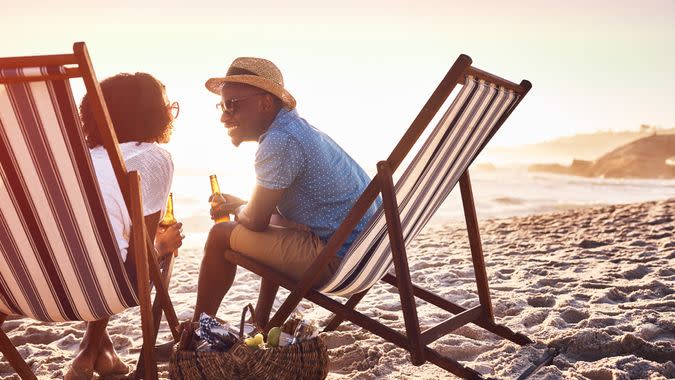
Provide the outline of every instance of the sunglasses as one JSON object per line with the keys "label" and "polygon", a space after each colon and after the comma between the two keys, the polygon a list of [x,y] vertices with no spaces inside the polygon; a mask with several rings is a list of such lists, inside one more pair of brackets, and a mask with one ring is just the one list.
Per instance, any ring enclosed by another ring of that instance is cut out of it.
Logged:
{"label": "sunglasses", "polygon": [[175,101],[171,103],[166,105],[167,109],[171,114],[173,118],[174,119],[178,117],[180,110],[179,102]]}
{"label": "sunglasses", "polygon": [[259,92],[261,93],[256,93],[246,96],[238,98],[233,98],[217,103],[216,107],[220,112],[225,113],[225,112],[232,113],[236,112],[235,108],[237,103],[254,97],[260,95],[266,95],[266,92]]}

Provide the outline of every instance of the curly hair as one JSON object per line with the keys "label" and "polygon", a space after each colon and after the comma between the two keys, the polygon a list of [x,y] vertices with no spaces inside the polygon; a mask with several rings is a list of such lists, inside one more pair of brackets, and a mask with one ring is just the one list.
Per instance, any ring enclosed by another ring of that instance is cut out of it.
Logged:
{"label": "curly hair", "polygon": [[[146,73],[121,73],[101,81],[100,85],[119,143],[130,142],[168,142],[172,127],[172,121],[166,106],[163,94],[165,86],[151,75]],[[80,114],[87,143],[90,149],[103,144],[91,107],[88,94],[83,97],[80,107]]]}

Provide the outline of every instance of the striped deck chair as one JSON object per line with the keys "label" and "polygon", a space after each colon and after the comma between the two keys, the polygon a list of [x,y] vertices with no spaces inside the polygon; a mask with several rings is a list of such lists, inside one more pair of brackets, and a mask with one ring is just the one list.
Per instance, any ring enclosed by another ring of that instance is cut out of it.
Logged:
{"label": "striped deck chair", "polygon": [[[527,337],[495,323],[468,171],[469,166],[530,89],[531,85],[527,80],[516,84],[475,68],[467,55],[460,55],[389,157],[377,164],[378,172],[329,241],[321,254],[299,282],[292,281],[275,271],[243,256],[232,252],[225,254],[228,259],[290,290],[290,294],[269,322],[268,327],[280,325],[304,297],[336,314],[326,327],[327,331],[333,330],[346,319],[409,351],[413,365],[421,365],[428,361],[456,375],[467,378],[482,378],[479,373],[429,348],[429,344],[467,323],[472,323],[521,345],[532,343]],[[458,181],[460,186],[480,304],[473,308],[465,309],[411,283],[405,247],[410,243],[446,198]],[[404,335],[353,309],[372,286],[381,280],[396,287],[399,292],[406,330]],[[382,195],[382,206],[350,248],[334,276],[320,289],[312,289],[322,267],[330,261],[378,195]],[[458,84],[462,87],[403,174],[394,186],[392,175]],[[438,325],[421,331],[415,304],[415,296],[454,314]],[[330,295],[350,297],[344,305]],[[393,261],[396,275],[387,273]]]}
{"label": "striped deck chair", "polygon": [[[177,319],[160,273],[152,242],[145,228],[138,172],[127,173],[107,109],[85,45],[79,41],[73,45],[74,54],[0,58],[0,326],[8,316],[21,316],[43,321],[95,321],[121,312],[130,307],[140,305],[146,365],[142,371],[147,379],[158,377],[153,352],[155,338],[150,301],[150,279],[152,278],[175,339]],[[97,124],[125,199],[133,225],[129,258],[135,260],[137,283],[132,284],[122,262],[114,235],[109,223],[80,123],[69,82],[70,78],[81,78],[91,98]],[[22,379],[35,379],[34,374],[4,332],[0,329],[0,350]]]}

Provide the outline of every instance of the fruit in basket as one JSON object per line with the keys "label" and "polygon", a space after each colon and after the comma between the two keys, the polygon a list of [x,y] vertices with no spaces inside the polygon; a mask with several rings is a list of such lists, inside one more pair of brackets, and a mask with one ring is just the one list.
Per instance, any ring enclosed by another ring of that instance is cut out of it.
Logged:
{"label": "fruit in basket", "polygon": [[272,347],[277,347],[279,344],[279,338],[281,333],[281,329],[278,327],[272,327],[268,333],[267,340],[267,344]]}
{"label": "fruit in basket", "polygon": [[244,343],[249,347],[254,348],[259,348],[260,345],[264,343],[264,339],[263,334],[259,333],[252,337],[251,337],[244,339]]}
{"label": "fruit in basket", "polygon": [[258,348],[258,345],[255,339],[253,338],[246,338],[245,337],[244,342],[248,347],[254,348]]}

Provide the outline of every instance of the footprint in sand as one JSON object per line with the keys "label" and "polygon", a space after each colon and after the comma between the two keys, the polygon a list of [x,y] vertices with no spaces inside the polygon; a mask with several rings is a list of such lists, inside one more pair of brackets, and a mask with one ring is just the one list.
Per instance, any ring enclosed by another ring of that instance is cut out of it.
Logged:
{"label": "footprint in sand", "polygon": [[537,307],[550,307],[554,306],[556,302],[554,297],[549,295],[545,295],[543,296],[532,296],[527,298],[527,301],[530,306]]}
{"label": "footprint in sand", "polygon": [[420,262],[416,262],[410,266],[411,273],[413,271],[419,271],[424,269],[431,268],[440,267],[445,265],[445,263],[441,261],[424,261]]}
{"label": "footprint in sand", "polygon": [[592,303],[608,303],[612,304],[626,302],[626,293],[616,288],[612,288],[605,293],[599,296],[593,297]]}
{"label": "footprint in sand", "polygon": [[652,234],[647,236],[650,240],[658,240],[668,238],[672,238],[673,236],[673,234],[669,232],[665,232],[665,233]]}
{"label": "footprint in sand", "polygon": [[642,278],[652,270],[648,267],[644,265],[641,264],[631,269],[629,269],[621,273],[622,276],[626,279],[633,280]]}
{"label": "footprint in sand", "polygon": [[61,330],[29,327],[21,335],[17,335],[12,338],[12,343],[16,346],[24,345],[28,343],[33,344],[49,344],[61,338],[67,337],[70,334],[78,333],[78,331],[74,329]]}
{"label": "footprint in sand", "polygon": [[324,342],[328,349],[332,349],[356,343],[356,338],[351,334],[346,334],[339,332],[328,333],[324,334]]}
{"label": "footprint in sand", "polygon": [[645,222],[649,225],[657,225],[669,223],[673,221],[674,220],[670,217],[661,217],[663,218],[659,218],[649,221]]}
{"label": "footprint in sand", "polygon": [[544,310],[536,310],[523,313],[522,318],[520,322],[527,328],[537,325],[539,325],[548,317],[550,313]]}
{"label": "footprint in sand", "polygon": [[642,240],[635,240],[630,243],[631,246],[643,247],[650,244]]}
{"label": "footprint in sand", "polygon": [[536,288],[540,288],[550,286],[557,287],[560,281],[559,279],[555,278],[543,278],[536,281],[535,286]]}
{"label": "footprint in sand", "polygon": [[610,326],[615,326],[619,322],[616,318],[606,317],[596,317],[594,318],[590,318],[580,323],[578,327],[582,328],[586,327],[588,328],[599,329],[604,328]]}
{"label": "footprint in sand", "polygon": [[607,245],[609,244],[606,242],[592,240],[584,239],[578,245],[579,247],[587,249],[595,248]]}
{"label": "footprint in sand", "polygon": [[574,293],[573,299],[577,301],[589,301],[591,298],[591,296],[587,294],[579,293],[575,294]]}
{"label": "footprint in sand", "polygon": [[607,283],[597,282],[585,282],[580,284],[581,288],[592,289],[605,289],[611,286],[611,285]]}
{"label": "footprint in sand", "polygon": [[[656,275],[660,278],[666,278],[669,276],[674,276],[675,274],[675,269],[664,267],[666,268],[660,268],[656,273]],[[4,324],[3,327],[4,329]]]}
{"label": "footprint in sand", "polygon": [[575,324],[589,317],[588,313],[579,310],[574,308],[567,308],[561,312],[560,316],[566,323],[571,324]]}
{"label": "footprint in sand", "polygon": [[497,273],[505,275],[509,275],[513,273],[514,273],[515,269],[509,268],[502,268],[497,271]]}

